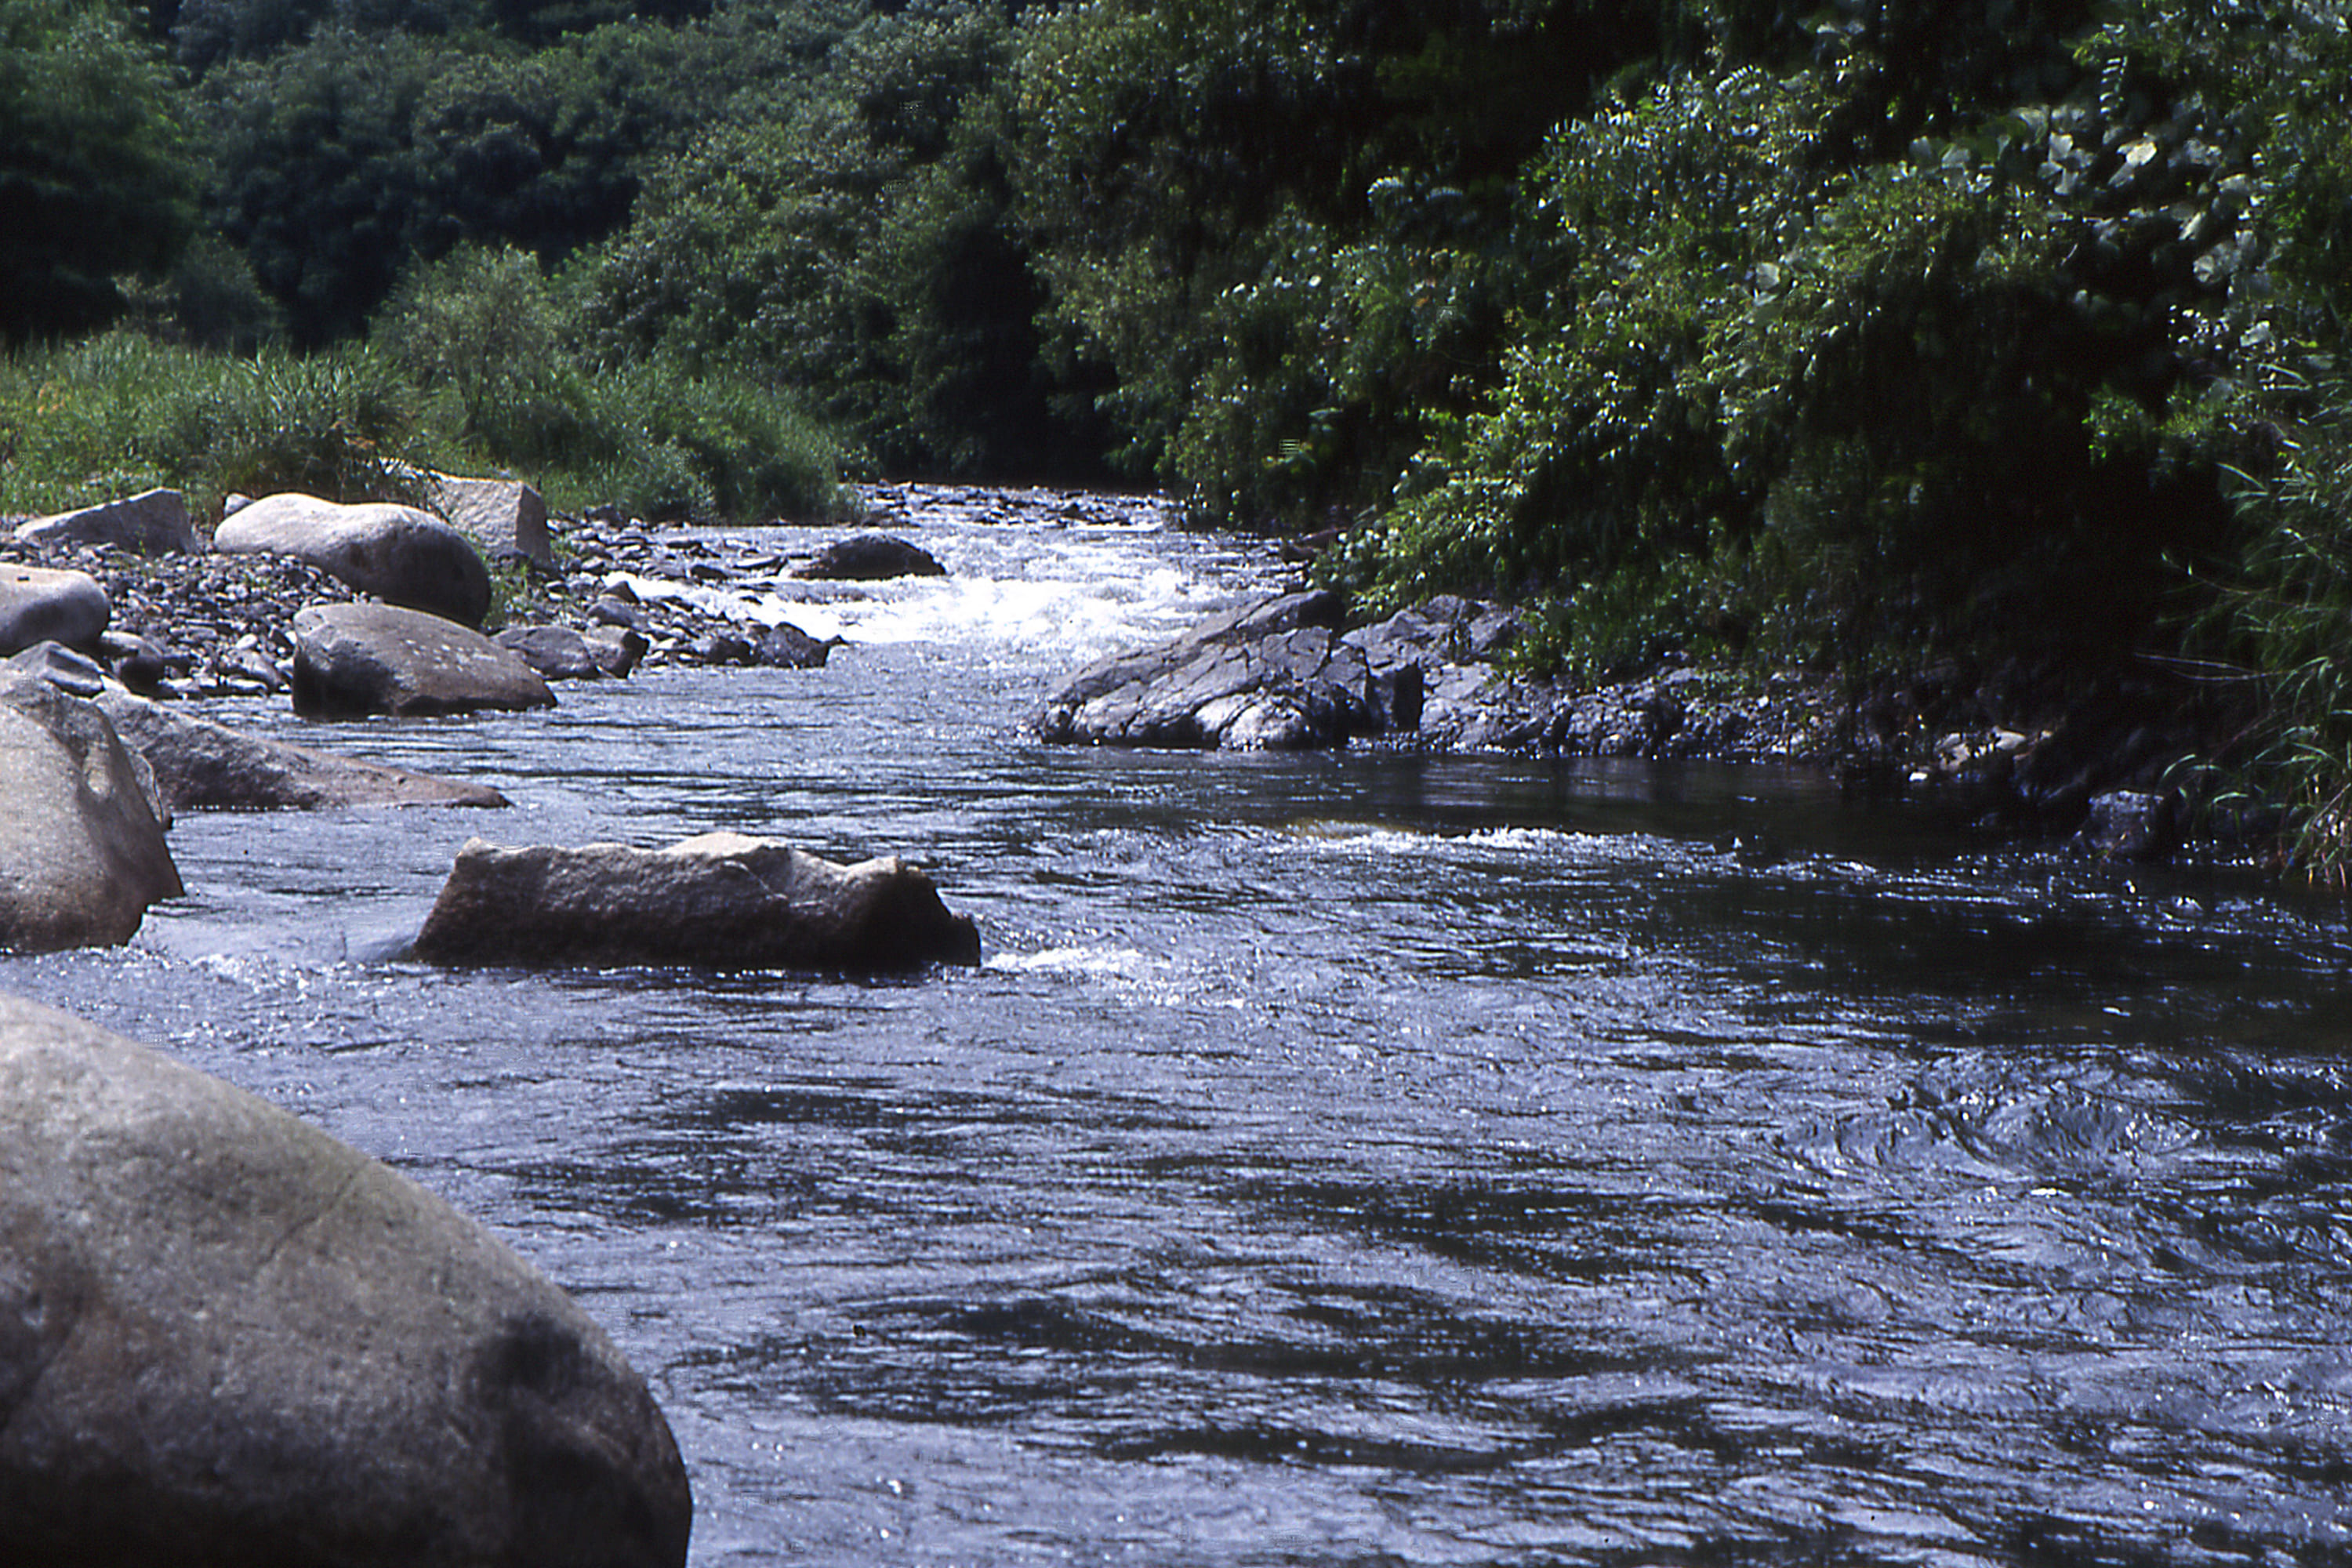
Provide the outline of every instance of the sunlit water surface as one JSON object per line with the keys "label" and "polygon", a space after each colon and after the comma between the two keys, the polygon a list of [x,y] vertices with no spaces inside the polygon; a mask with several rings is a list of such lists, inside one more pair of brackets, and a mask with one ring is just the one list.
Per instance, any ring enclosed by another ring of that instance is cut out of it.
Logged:
{"label": "sunlit water surface", "polygon": [[[1259,552],[1130,518],[1093,523],[1040,501],[915,516],[949,581],[739,593],[740,613],[851,638],[823,671],[668,672],[565,689],[551,713],[425,723],[305,726],[268,705],[229,706],[229,721],[499,786],[513,809],[185,816],[173,840],[189,889],[123,951],[0,961],[0,984],[158,1045],[322,1124],[478,1215],[604,1323],[656,1389],[692,1468],[696,1563],[1137,1564],[2352,1562],[2352,1026],[2344,914],[2237,872],[2123,870],[1852,804],[1806,772],[1370,757],[1138,755],[1038,747],[1017,721],[1087,658],[1159,637],[1268,580]],[[984,967],[875,984],[780,973],[433,972],[400,957],[463,841],[658,844],[716,827],[776,836],[840,860],[896,852],[922,862],[984,933]],[[803,553],[822,536],[781,529],[707,538]]]}

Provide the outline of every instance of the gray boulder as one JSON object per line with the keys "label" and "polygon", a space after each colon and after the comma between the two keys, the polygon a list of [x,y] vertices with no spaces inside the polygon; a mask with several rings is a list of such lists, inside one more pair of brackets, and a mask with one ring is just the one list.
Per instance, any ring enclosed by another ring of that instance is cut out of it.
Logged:
{"label": "gray boulder", "polygon": [[548,681],[626,677],[648,648],[645,637],[632,631],[600,631],[593,636],[551,624],[507,627],[492,640],[515,654]]}
{"label": "gray boulder", "polygon": [[415,959],[446,964],[654,964],[722,969],[793,969],[860,973],[907,970],[935,963],[977,964],[981,944],[971,919],[946,910],[930,879],[893,857],[842,866],[772,840],[718,832],[658,851],[605,843],[577,847],[503,848],[476,838],[464,847],[414,946]]}
{"label": "gray boulder", "polygon": [[479,1226],[401,1174],[244,1091],[65,1014],[0,997],[0,1538],[10,1563],[363,1568],[469,1563],[513,1568],[673,1568],[686,1560],[692,1501],[673,1436],[645,1384],[601,1330],[558,1289]]}
{"label": "gray boulder", "polygon": [[427,502],[492,560],[517,554],[545,569],[553,569],[555,559],[548,526],[548,510],[542,495],[531,485],[513,479],[464,478],[428,471],[424,477]]}
{"label": "gray boulder", "polygon": [[479,627],[492,601],[488,568],[471,542],[450,524],[419,509],[390,503],[346,505],[289,491],[255,500],[225,518],[215,535],[214,548],[221,552],[289,555],[331,574],[358,591],[399,606],[428,613],[472,627]]}
{"label": "gray boulder", "polygon": [[0,658],[12,655],[47,640],[79,648],[95,648],[107,628],[112,608],[104,589],[88,573],[0,563]]}
{"label": "gray boulder", "polygon": [[1336,635],[1343,601],[1328,592],[1308,592],[1262,600],[1211,619],[1161,647],[1099,660],[1075,677],[1031,720],[1034,731],[1047,742],[1175,748],[1297,749],[1342,744],[1351,736],[1411,724],[1407,714],[1391,711],[1399,695],[1392,683],[1378,682],[1362,649]]}
{"label": "gray boulder", "polygon": [[927,552],[908,542],[880,533],[863,533],[826,545],[812,561],[793,574],[803,580],[878,580],[911,576],[944,576],[946,568]]}
{"label": "gray boulder", "polygon": [[96,699],[125,744],[146,760],[166,811],[318,809],[381,805],[427,805],[494,808],[509,805],[505,795],[488,786],[449,780],[257,737],[109,686]]}
{"label": "gray boulder", "polygon": [[115,547],[145,554],[199,552],[203,549],[181,491],[157,488],[144,493],[62,513],[30,520],[17,526],[14,536],[21,542],[49,548],[91,546]]}
{"label": "gray boulder", "polygon": [[293,703],[298,713],[325,718],[388,714],[398,717],[425,717],[488,710],[517,710],[552,706],[556,700],[545,680],[518,656],[479,634],[437,616],[384,605],[347,604],[307,606],[294,617]]}
{"label": "gray boulder", "polygon": [[[152,775],[122,744],[102,710],[43,680],[12,670],[0,673],[0,951],[39,952],[126,942],[136,932],[150,904],[184,892],[168,849]],[[5,1401],[0,1399],[0,1430],[5,1427]]]}

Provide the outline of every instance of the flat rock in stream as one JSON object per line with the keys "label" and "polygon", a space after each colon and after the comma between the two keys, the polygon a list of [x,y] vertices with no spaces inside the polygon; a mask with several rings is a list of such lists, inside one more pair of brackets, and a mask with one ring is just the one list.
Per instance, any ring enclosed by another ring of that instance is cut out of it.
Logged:
{"label": "flat rock in stream", "polygon": [[499,632],[492,640],[513,653],[546,680],[589,680],[627,676],[648,648],[646,637],[633,630],[599,627],[590,634],[556,625],[511,626]]}
{"label": "flat rock in stream", "polygon": [[483,785],[436,777],[254,736],[109,686],[96,699],[124,742],[146,758],[167,811],[311,809],[382,805],[426,805],[493,808],[510,804],[499,791]]}
{"label": "flat rock in stream", "polygon": [[674,1568],[685,1563],[693,1506],[671,1429],[642,1381],[595,1322],[507,1247],[411,1180],[250,1094],[64,1013],[0,996],[0,1556],[12,1564],[171,1564],[177,1568],[413,1568],[425,1563],[508,1568]]}
{"label": "flat rock in stream", "polygon": [[971,920],[947,910],[929,876],[891,856],[844,867],[773,840],[718,832],[655,851],[617,844],[504,848],[477,838],[465,845],[413,948],[413,957],[444,964],[647,965],[865,973],[910,970],[932,963],[977,964],[981,944]]}

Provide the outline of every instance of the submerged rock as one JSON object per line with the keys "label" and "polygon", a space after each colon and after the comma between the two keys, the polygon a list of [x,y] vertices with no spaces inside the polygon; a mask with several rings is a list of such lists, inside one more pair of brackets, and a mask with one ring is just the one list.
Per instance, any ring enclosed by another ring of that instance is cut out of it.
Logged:
{"label": "submerged rock", "polygon": [[[0,950],[39,952],[126,942],[137,931],[148,906],[184,891],[164,838],[164,817],[151,773],[124,747],[104,712],[95,703],[68,694],[44,679],[11,670],[0,673]],[[0,1400],[0,1426],[5,1426],[5,1400]]]}
{"label": "submerged rock", "polygon": [[295,617],[294,705],[298,712],[315,717],[353,717],[375,714],[422,718],[488,710],[518,710],[555,705],[556,699],[544,679],[513,652],[456,623],[415,611],[381,605],[348,604],[306,608]]}
{"label": "submerged rock", "polygon": [[674,1437],[641,1378],[577,1306],[487,1232],[407,1178],[251,1095],[75,1017],[0,996],[0,1535],[9,1563],[403,1568],[426,1563],[538,1568],[673,1568],[686,1560],[692,1501]]}
{"label": "submerged rock", "polygon": [[479,627],[492,601],[488,568],[471,542],[449,523],[419,509],[388,502],[346,505],[289,491],[255,500],[224,519],[215,535],[215,549],[225,553],[260,553],[289,556],[331,574],[352,587],[394,605],[435,615],[470,627]]}
{"label": "submerged rock", "polygon": [[718,832],[654,851],[617,844],[504,848],[476,838],[464,847],[413,948],[415,958],[446,964],[642,964],[856,972],[898,971],[937,963],[977,964],[981,944],[971,919],[948,911],[929,878],[892,856],[845,867],[770,839]]}

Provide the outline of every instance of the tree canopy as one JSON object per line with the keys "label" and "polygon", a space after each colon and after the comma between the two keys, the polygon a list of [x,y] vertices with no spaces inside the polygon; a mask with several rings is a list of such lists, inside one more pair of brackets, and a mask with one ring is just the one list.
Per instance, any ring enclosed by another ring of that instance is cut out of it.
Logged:
{"label": "tree canopy", "polygon": [[68,335],[107,321],[121,306],[118,275],[162,270],[194,230],[198,171],[189,151],[184,121],[163,51],[113,0],[0,0],[0,342]]}

